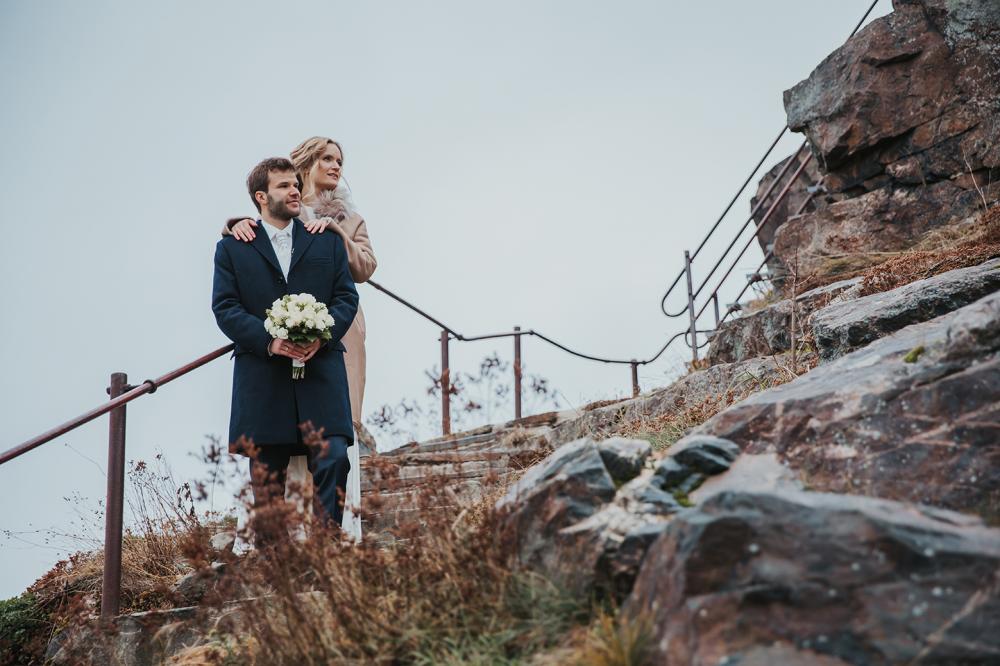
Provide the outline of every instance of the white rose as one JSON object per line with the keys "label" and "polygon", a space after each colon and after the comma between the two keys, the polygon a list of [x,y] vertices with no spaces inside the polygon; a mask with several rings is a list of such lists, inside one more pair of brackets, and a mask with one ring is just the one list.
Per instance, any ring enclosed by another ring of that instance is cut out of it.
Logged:
{"label": "white rose", "polygon": [[283,340],[288,340],[288,330],[285,328],[278,328],[273,336]]}

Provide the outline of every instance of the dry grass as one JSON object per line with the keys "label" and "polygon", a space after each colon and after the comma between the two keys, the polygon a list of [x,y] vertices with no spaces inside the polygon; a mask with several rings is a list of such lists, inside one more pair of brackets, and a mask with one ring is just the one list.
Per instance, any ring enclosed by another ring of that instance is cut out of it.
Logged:
{"label": "dry grass", "polygon": [[[304,544],[283,540],[261,554],[253,567],[236,569],[242,587],[270,592],[266,603],[248,606],[244,629],[254,640],[259,658],[264,664],[395,663],[422,664],[499,663],[535,652],[556,642],[570,626],[587,621],[588,609],[584,601],[572,598],[546,580],[512,568],[510,546],[499,539],[499,519],[489,499],[465,511],[442,509],[418,511],[419,519],[394,528],[393,541],[381,545],[368,538],[355,546],[317,528]],[[421,507],[442,507],[445,484],[431,481],[422,489],[416,503]],[[287,513],[278,516],[277,524],[287,523]]]}
{"label": "dry grass", "polygon": [[1000,256],[1000,207],[994,207],[970,224],[947,227],[933,232],[924,238],[915,250],[898,255],[866,271],[862,279],[861,295],[883,292],[906,284],[951,270],[978,265],[992,258]]}
{"label": "dry grass", "polygon": [[660,451],[667,449],[693,429],[716,414],[729,404],[717,398],[707,398],[698,404],[680,407],[676,410],[655,416],[644,417],[638,420],[620,423],[610,435],[648,440],[655,451]]}
{"label": "dry grass", "polygon": [[[174,607],[176,603],[173,587],[179,577],[207,564],[205,547],[214,529],[222,524],[195,513],[191,484],[177,482],[162,457],[158,454],[151,465],[141,461],[131,463],[127,477],[126,500],[134,521],[124,532],[122,548],[121,613],[128,613]],[[83,550],[61,561],[29,587],[22,599],[30,599],[41,624],[37,630],[40,640],[22,648],[24,663],[39,663],[46,644],[53,632],[93,617],[100,608],[104,555],[102,550]],[[64,535],[76,542],[89,544],[99,541],[89,534]]]}
{"label": "dry grass", "polygon": [[748,301],[742,305],[742,315],[750,314],[761,310],[782,300],[783,296],[778,290],[771,288],[759,296]]}
{"label": "dry grass", "polygon": [[572,663],[581,666],[645,666],[649,661],[655,638],[650,622],[645,619],[627,619],[623,616],[603,611],[593,621],[582,646],[571,659],[563,663]]}
{"label": "dry grass", "polygon": [[[171,659],[172,664],[420,664],[513,664],[558,645],[576,627],[586,627],[591,615],[590,600],[574,597],[547,580],[513,567],[512,541],[505,541],[493,503],[505,485],[501,479],[486,489],[480,502],[458,508],[449,499],[446,479],[429,479],[414,500],[417,518],[392,528],[392,540],[369,535],[357,545],[343,540],[339,533],[311,525],[306,542],[279,537],[228,567],[219,584],[211,588],[201,604],[202,616],[195,622],[202,639]],[[293,504],[282,502],[256,511],[256,528],[286,533],[300,520]],[[241,603],[239,614],[228,614],[226,622],[214,620],[234,590],[257,601]],[[399,489],[391,465],[382,465],[380,489],[390,493]],[[378,509],[379,491],[367,496],[361,515]],[[76,654],[77,663],[99,662],[98,652]],[[88,560],[89,571],[99,572],[99,562]],[[51,580],[67,577],[66,572],[51,575]],[[91,580],[74,572],[75,580]]]}
{"label": "dry grass", "polygon": [[[188,483],[178,483],[160,454],[151,465],[141,461],[133,462],[128,472],[128,487],[126,499],[135,521],[123,534],[122,561],[121,611],[127,613],[172,607],[174,599],[169,589],[178,578],[206,561],[206,554],[200,544],[206,544],[215,528],[221,527],[221,522],[196,514],[192,486]],[[35,595],[46,611],[58,617],[62,608],[81,602],[90,607],[97,607],[99,603],[103,565],[103,551],[78,552],[68,559],[59,562],[29,588],[28,592]]]}
{"label": "dry grass", "polygon": [[728,407],[755,393],[787,382],[815,367],[818,361],[815,354],[800,354],[794,372],[791,363],[791,355],[787,353],[774,358],[781,372],[776,376],[761,378],[747,372],[722,393],[705,398],[701,401],[693,404],[680,403],[675,410],[656,415],[620,422],[607,436],[633,437],[649,441],[655,451],[664,451],[695,428]]}
{"label": "dry grass", "polygon": [[1000,206],[995,205],[971,220],[960,224],[952,224],[930,231],[908,250],[891,252],[860,252],[826,257],[812,275],[804,276],[800,285],[800,293],[838,281],[860,276],[864,278],[863,295],[884,291],[950,270],[976,265],[994,257],[1000,256]]}

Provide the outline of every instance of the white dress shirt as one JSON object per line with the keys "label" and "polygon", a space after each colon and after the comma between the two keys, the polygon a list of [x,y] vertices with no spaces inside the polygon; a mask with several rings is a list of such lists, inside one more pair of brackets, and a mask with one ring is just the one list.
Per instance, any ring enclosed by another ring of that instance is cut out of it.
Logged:
{"label": "white dress shirt", "polygon": [[292,243],[293,239],[292,232],[294,223],[290,222],[284,229],[279,229],[260,218],[260,223],[271,243],[277,258],[283,275],[287,282],[293,248]]}

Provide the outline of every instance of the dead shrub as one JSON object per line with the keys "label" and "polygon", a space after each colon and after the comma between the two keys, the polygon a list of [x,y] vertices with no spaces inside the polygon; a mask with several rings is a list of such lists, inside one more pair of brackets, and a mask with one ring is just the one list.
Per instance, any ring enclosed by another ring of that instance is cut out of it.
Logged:
{"label": "dead shrub", "polygon": [[[570,627],[588,622],[589,601],[575,598],[542,577],[513,567],[512,544],[499,536],[502,517],[494,510],[494,501],[504,482],[498,477],[486,482],[476,503],[456,503],[447,477],[430,476],[411,494],[413,504],[383,533],[367,532],[360,543],[349,542],[338,530],[312,524],[304,541],[287,538],[274,539],[233,565],[224,575],[231,580],[222,589],[239,589],[257,600],[244,604],[236,633],[207,638],[199,651],[190,653],[190,662],[244,652],[247,662],[274,664],[382,663],[395,664],[502,663],[557,643]],[[364,499],[360,514],[364,520],[385,509],[385,498],[403,487],[396,466],[382,456],[371,461],[375,488]],[[257,508],[257,525],[278,525],[293,532],[297,515],[287,502]],[[226,600],[217,596],[202,603],[221,604]]]}

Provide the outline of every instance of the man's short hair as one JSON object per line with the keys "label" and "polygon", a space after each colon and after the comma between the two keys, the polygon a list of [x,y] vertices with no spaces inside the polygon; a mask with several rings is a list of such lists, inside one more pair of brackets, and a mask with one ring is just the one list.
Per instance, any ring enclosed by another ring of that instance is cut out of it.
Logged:
{"label": "man's short hair", "polygon": [[253,168],[247,178],[247,187],[250,196],[259,213],[262,207],[255,197],[255,192],[260,191],[267,192],[269,185],[269,174],[273,172],[295,172],[294,166],[289,159],[281,157],[271,157],[262,161]]}

